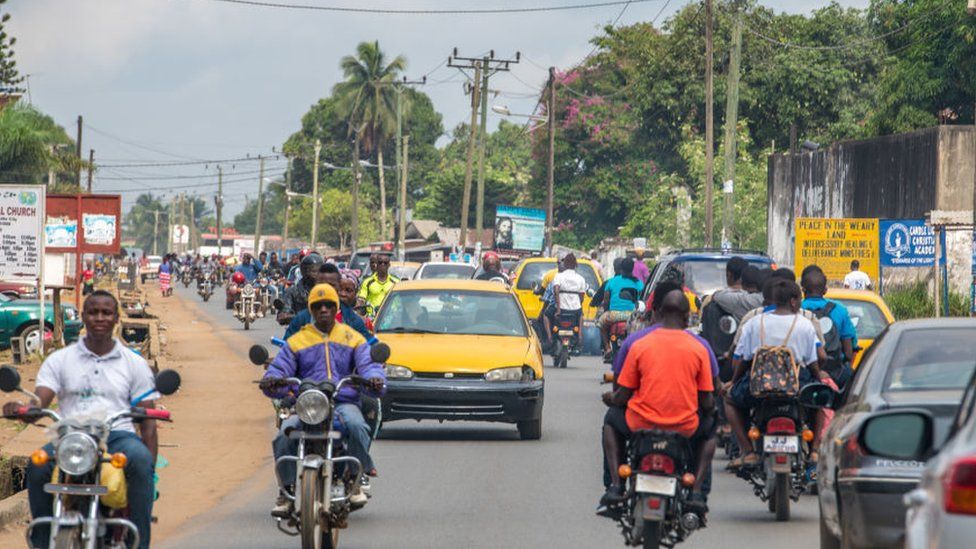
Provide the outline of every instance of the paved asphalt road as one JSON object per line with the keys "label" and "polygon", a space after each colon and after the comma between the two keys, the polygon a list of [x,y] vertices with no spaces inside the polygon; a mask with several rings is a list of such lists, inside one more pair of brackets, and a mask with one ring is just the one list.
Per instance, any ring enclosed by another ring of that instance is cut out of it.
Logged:
{"label": "paved asphalt road", "polygon": [[[565,370],[547,369],[543,440],[521,442],[513,425],[482,423],[395,422],[386,425],[372,452],[381,476],[373,481],[373,498],[366,508],[355,513],[339,540],[343,548],[570,548],[623,547],[623,539],[614,523],[593,513],[601,491],[599,432],[604,408],[600,400],[602,365],[595,357],[574,358]],[[724,459],[718,457],[708,527],[694,534],[682,547],[819,548],[816,498],[806,495],[795,505],[790,523],[776,523],[745,482],[724,472]],[[275,496],[269,448],[273,430],[269,404],[268,461],[252,482],[238,488],[212,514],[191,519],[182,534],[161,545],[168,548],[296,548],[300,542],[277,531],[268,512]],[[191,290],[177,289],[179,295],[194,300],[216,326],[243,333],[243,327],[223,307],[222,293],[204,305]],[[271,336],[283,333],[272,318],[264,318],[251,328],[254,341],[266,344]],[[241,367],[248,367],[245,348],[240,350]]]}

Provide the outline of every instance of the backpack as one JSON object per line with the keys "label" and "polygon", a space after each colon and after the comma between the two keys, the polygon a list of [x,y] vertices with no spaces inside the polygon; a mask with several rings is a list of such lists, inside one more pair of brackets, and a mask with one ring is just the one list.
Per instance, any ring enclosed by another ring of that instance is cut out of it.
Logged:
{"label": "backpack", "polygon": [[760,346],[754,355],[749,384],[750,394],[754,397],[760,398],[773,396],[778,397],[791,397],[797,395],[799,391],[799,370],[791,349],[787,345],[800,315],[795,315],[792,323],[781,345],[775,346],[766,345],[764,333],[764,321],[765,315],[760,315]]}
{"label": "backpack", "polygon": [[824,340],[824,350],[828,357],[827,361],[824,365],[824,369],[830,372],[840,369],[843,365],[844,360],[839,331],[837,326],[830,317],[831,312],[836,308],[836,303],[828,301],[825,307],[810,311],[815,315],[820,326]]}

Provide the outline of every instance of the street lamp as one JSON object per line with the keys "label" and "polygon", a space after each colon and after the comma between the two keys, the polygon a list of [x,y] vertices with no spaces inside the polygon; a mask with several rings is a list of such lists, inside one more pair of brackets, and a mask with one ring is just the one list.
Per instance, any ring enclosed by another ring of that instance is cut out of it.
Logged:
{"label": "street lamp", "polygon": [[507,106],[501,105],[493,105],[492,110],[496,113],[505,116],[527,118],[531,120],[540,122],[544,124],[548,122],[547,117],[532,115],[513,113],[511,111]]}

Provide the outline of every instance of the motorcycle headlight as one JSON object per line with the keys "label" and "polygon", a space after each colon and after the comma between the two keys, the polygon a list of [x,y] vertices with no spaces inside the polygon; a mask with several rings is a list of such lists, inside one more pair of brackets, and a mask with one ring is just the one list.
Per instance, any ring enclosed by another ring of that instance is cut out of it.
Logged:
{"label": "motorcycle headlight", "polygon": [[499,368],[488,371],[485,375],[485,379],[490,382],[515,381],[529,381],[535,378],[535,374],[533,370],[526,366],[521,367],[513,367]]}
{"label": "motorcycle headlight", "polygon": [[94,440],[88,435],[78,432],[66,434],[58,443],[56,454],[57,465],[67,474],[74,476],[82,475],[92,470],[98,462],[98,448]]}
{"label": "motorcycle headlight", "polygon": [[406,367],[392,364],[387,364],[385,367],[385,374],[387,379],[401,379],[399,380],[411,379],[414,375],[411,369]]}
{"label": "motorcycle headlight", "polygon": [[325,394],[317,390],[309,390],[300,394],[296,400],[295,409],[300,420],[304,423],[314,425],[324,422],[328,416],[330,404],[328,399]]}
{"label": "motorcycle headlight", "polygon": [[254,294],[255,291],[253,286],[249,284],[248,284],[243,287],[242,294],[243,295],[248,297]]}

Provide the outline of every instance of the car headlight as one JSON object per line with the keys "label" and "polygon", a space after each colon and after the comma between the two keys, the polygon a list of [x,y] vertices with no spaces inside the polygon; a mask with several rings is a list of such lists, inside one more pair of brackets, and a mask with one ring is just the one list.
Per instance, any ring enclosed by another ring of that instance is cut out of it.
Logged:
{"label": "car headlight", "polygon": [[406,367],[392,364],[387,364],[385,367],[385,374],[387,379],[399,379],[401,380],[413,378],[414,374],[412,370]]}
{"label": "car headlight", "polygon": [[314,425],[324,422],[328,416],[330,407],[329,401],[325,394],[317,390],[307,390],[299,395],[296,401],[295,408],[297,415],[302,422],[307,424]]}
{"label": "car headlight", "polygon": [[98,461],[98,448],[94,440],[88,435],[78,432],[66,434],[58,443],[56,454],[57,464],[64,473],[73,476],[82,475],[92,470]]}
{"label": "car headlight", "polygon": [[535,379],[535,372],[528,366],[514,367],[499,368],[488,371],[485,375],[485,379],[490,382],[511,381],[530,381]]}

